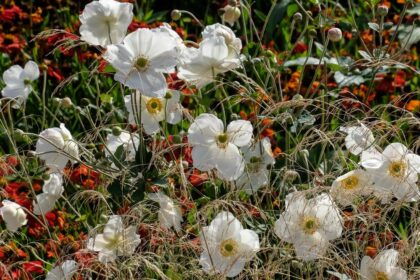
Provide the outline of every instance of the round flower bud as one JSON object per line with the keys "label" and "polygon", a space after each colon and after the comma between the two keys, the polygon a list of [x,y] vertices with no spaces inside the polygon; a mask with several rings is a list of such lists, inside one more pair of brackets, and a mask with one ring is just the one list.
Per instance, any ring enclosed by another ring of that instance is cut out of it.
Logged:
{"label": "round flower bud", "polygon": [[230,24],[230,25],[234,25],[235,22],[240,18],[241,14],[241,12],[239,8],[235,6],[227,5],[224,8],[224,12],[222,17],[224,21]]}
{"label": "round flower bud", "polygon": [[122,129],[120,127],[116,126],[115,125],[112,129],[112,134],[115,136],[120,136],[122,131]]}
{"label": "round flower bud", "polygon": [[317,36],[317,31],[314,29],[310,29],[308,32],[309,37],[312,37],[313,38]]}
{"label": "round flower bud", "polygon": [[174,9],[173,11],[172,9],[171,16],[172,20],[175,21],[179,20],[180,19],[182,14],[181,11],[180,11],[176,9]]}
{"label": "round flower bud", "polygon": [[388,7],[385,5],[379,5],[377,11],[378,15],[379,15],[383,17],[387,15],[388,13]]}
{"label": "round flower bud", "polygon": [[70,98],[68,97],[64,97],[66,98],[61,99],[60,105],[61,104],[63,108],[70,108],[73,104]]}
{"label": "round flower bud", "polygon": [[294,170],[286,170],[286,171],[284,175],[285,181],[289,183],[293,183],[299,176],[298,172],[297,172]]}
{"label": "round flower bud", "polygon": [[333,42],[337,42],[341,40],[342,38],[342,31],[338,28],[331,28],[328,32],[328,38]]}
{"label": "round flower bud", "polygon": [[297,22],[303,21],[302,20],[303,17],[301,13],[298,12],[293,15],[293,19]]}

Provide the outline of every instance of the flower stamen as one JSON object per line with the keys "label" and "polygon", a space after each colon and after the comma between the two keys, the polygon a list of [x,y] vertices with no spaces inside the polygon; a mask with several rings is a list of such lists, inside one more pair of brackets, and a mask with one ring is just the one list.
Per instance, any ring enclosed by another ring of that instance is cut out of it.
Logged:
{"label": "flower stamen", "polygon": [[148,100],[146,104],[146,108],[149,113],[154,114],[159,113],[162,109],[163,106],[161,101],[159,98],[153,97]]}
{"label": "flower stamen", "polygon": [[392,161],[389,166],[388,169],[389,174],[393,177],[400,179],[401,179],[405,176],[407,167],[407,165],[405,162],[401,161]]}
{"label": "flower stamen", "polygon": [[150,62],[148,58],[144,56],[141,56],[137,58],[135,63],[135,67],[139,72],[143,72],[147,70],[150,64]]}
{"label": "flower stamen", "polygon": [[219,248],[220,250],[220,254],[225,257],[229,257],[234,256],[237,254],[238,250],[238,243],[233,239],[229,239],[222,241]]}
{"label": "flower stamen", "polygon": [[355,176],[351,176],[346,178],[341,181],[341,187],[347,190],[351,190],[355,188],[359,185],[359,179]]}
{"label": "flower stamen", "polygon": [[303,218],[303,222],[302,224],[303,230],[306,234],[310,234],[310,235],[314,233],[318,230],[319,226],[319,222],[318,221],[315,217],[310,216],[306,216]]}

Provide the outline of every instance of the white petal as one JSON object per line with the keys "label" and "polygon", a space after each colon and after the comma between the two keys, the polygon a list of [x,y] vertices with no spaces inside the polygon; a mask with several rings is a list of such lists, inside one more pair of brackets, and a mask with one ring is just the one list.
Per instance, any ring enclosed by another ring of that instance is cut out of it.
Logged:
{"label": "white petal", "polygon": [[215,142],[216,138],[219,134],[223,133],[224,127],[223,122],[213,114],[202,113],[199,117],[198,116],[195,120],[191,125],[188,131],[188,139],[190,144],[195,145],[199,144],[208,145]]}
{"label": "white petal", "polygon": [[5,85],[10,85],[22,87],[24,84],[23,78],[22,75],[24,70],[23,70],[21,66],[17,65],[14,65],[9,68],[3,73],[3,81],[7,84]]}
{"label": "white petal", "polygon": [[373,148],[363,151],[361,155],[361,160],[359,164],[363,166],[364,168],[369,169],[376,169],[380,168],[383,163],[385,159],[383,155],[378,151]]}
{"label": "white petal", "polygon": [[364,278],[362,279],[369,279],[367,280],[374,279],[375,279],[374,262],[369,256],[364,256],[362,259],[360,266],[360,270],[359,272]]}
{"label": "white petal", "polygon": [[213,146],[196,146],[192,148],[192,156],[193,166],[199,170],[202,171],[209,171],[215,167],[215,161],[214,163],[215,153],[218,149],[215,143]]}
{"label": "white petal", "polygon": [[229,141],[236,145],[240,147],[249,145],[250,142],[252,138],[253,127],[249,121],[241,120],[235,120],[237,121],[233,121],[228,125],[227,129],[227,133],[229,136]]}
{"label": "white petal", "polygon": [[[132,66],[133,54],[130,53],[124,45],[118,44],[120,45],[111,45],[107,47],[107,50],[103,56],[105,60],[109,62],[117,71],[117,73],[120,72],[123,77],[127,77],[132,70]],[[121,80],[120,82],[124,84]]]}
{"label": "white petal", "polygon": [[58,198],[58,197],[50,195],[46,193],[42,193],[37,195],[35,200],[33,202],[34,209],[33,211],[35,215],[40,215],[45,214],[53,209]]}
{"label": "white petal", "polygon": [[238,179],[244,171],[245,164],[241,154],[239,150],[236,146],[231,143],[228,143],[227,147],[222,149],[218,148],[215,149],[216,154],[213,160],[216,168],[220,174],[223,179],[230,181]]}
{"label": "white petal", "polygon": [[404,157],[408,152],[408,150],[403,144],[399,143],[392,143],[388,145],[383,152],[383,156],[388,159],[391,160],[398,160]]}
{"label": "white petal", "polygon": [[25,66],[24,69],[25,79],[29,79],[31,81],[38,79],[40,74],[38,65],[34,62],[32,61],[28,61]]}

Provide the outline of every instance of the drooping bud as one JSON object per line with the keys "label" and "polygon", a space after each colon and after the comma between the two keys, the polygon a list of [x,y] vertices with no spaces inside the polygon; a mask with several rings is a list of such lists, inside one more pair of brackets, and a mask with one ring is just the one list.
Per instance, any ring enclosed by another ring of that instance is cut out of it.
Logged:
{"label": "drooping bud", "polygon": [[303,17],[301,13],[299,12],[298,12],[293,15],[293,19],[297,22],[298,22],[302,21]]}
{"label": "drooping bud", "polygon": [[328,32],[328,36],[329,40],[333,42],[337,42],[341,40],[342,38],[342,31],[338,28],[331,28]]}
{"label": "drooping bud", "polygon": [[112,129],[112,134],[115,136],[120,136],[122,131],[122,129],[120,127],[116,126],[115,125]]}
{"label": "drooping bud", "polygon": [[173,11],[172,9],[171,16],[172,20],[175,21],[179,20],[180,19],[182,14],[181,11],[180,11],[176,9],[174,9]]}
{"label": "drooping bud", "polygon": [[378,15],[379,15],[383,17],[387,15],[388,13],[388,7],[385,5],[379,5],[377,11]]}
{"label": "drooping bud", "polygon": [[223,8],[224,12],[222,16],[223,20],[233,26],[236,21],[240,18],[241,14],[241,13],[240,9],[236,6],[227,5]]}

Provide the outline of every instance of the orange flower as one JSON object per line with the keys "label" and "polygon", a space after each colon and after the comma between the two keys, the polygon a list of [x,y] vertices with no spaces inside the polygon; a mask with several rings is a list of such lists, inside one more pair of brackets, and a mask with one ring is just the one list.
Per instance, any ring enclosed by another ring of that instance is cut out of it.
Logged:
{"label": "orange flower", "polygon": [[406,108],[407,110],[412,112],[416,111],[420,111],[420,100],[412,100],[407,103]]}

